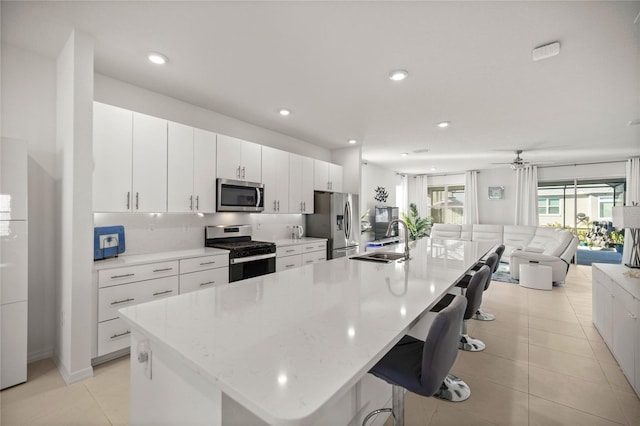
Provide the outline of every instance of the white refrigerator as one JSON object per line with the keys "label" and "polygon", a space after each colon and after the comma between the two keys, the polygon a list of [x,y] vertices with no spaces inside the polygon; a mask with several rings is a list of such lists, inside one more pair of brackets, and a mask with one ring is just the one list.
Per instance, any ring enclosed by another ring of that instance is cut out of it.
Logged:
{"label": "white refrigerator", "polygon": [[28,277],[27,192],[27,147],[26,142],[2,138],[0,146],[0,390],[27,381],[27,325]]}

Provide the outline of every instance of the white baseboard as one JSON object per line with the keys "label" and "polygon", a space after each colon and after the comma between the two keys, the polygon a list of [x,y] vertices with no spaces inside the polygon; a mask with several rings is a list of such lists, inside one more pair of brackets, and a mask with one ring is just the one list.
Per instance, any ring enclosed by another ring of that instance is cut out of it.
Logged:
{"label": "white baseboard", "polygon": [[59,359],[58,357],[54,355],[53,360],[65,382],[68,384],[76,383],[77,382],[88,378],[93,377],[93,368],[90,366],[84,369],[71,373],[69,373],[66,367]]}
{"label": "white baseboard", "polygon": [[45,359],[52,358],[53,358],[53,350],[51,349],[45,349],[43,350],[35,351],[28,353],[27,362],[27,363],[31,363]]}

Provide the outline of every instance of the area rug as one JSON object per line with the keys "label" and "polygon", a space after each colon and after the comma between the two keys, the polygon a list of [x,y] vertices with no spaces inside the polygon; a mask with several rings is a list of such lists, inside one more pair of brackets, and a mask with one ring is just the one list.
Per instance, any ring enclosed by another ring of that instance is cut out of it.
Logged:
{"label": "area rug", "polygon": [[519,284],[519,280],[511,278],[509,264],[505,263],[500,263],[496,272],[492,276],[492,280],[517,284]]}

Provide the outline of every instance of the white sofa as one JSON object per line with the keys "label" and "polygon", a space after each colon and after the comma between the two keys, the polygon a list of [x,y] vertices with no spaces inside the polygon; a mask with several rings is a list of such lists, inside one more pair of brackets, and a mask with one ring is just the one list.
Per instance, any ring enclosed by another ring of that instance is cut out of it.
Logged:
{"label": "white sofa", "polygon": [[557,228],[529,226],[476,224],[470,225],[434,224],[431,231],[431,239],[455,239],[471,241],[489,241],[505,245],[505,251],[500,262],[510,263],[511,276],[515,279],[519,279],[519,268],[520,264],[533,262],[552,267],[552,281],[557,282],[564,281],[568,270],[569,264],[576,252],[578,244],[578,238],[566,230]]}

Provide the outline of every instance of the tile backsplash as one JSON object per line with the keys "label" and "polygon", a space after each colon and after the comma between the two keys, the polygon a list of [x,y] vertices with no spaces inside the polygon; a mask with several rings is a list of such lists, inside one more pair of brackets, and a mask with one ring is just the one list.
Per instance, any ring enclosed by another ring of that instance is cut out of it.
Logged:
{"label": "tile backsplash", "polygon": [[249,224],[253,226],[253,238],[257,240],[270,240],[288,238],[291,234],[291,225],[305,225],[305,216],[300,214],[223,213],[209,214],[175,213],[94,213],[94,226],[104,226],[123,225],[125,229],[126,250],[124,255],[134,255],[158,252],[199,248],[204,246],[204,227],[208,225],[232,225]]}

